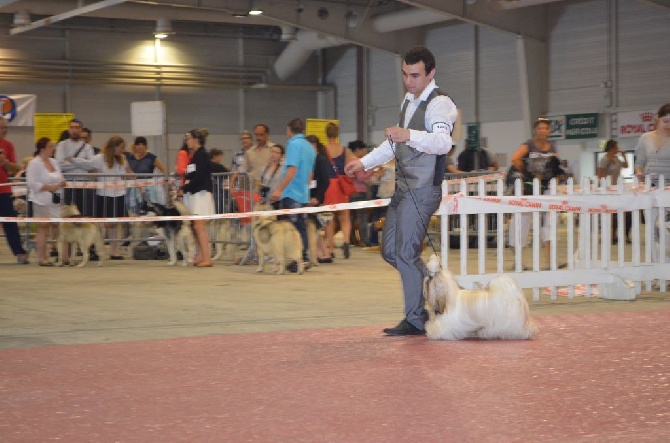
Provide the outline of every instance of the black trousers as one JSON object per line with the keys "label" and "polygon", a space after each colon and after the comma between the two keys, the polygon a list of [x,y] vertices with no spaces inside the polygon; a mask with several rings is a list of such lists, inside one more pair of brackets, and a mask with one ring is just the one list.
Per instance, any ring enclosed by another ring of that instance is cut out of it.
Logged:
{"label": "black trousers", "polygon": [[[26,252],[22,245],[18,226],[16,222],[3,222],[3,228],[9,245],[14,255],[26,254]],[[11,193],[2,193],[0,196],[0,216],[11,217],[15,217],[16,215],[13,205]]]}

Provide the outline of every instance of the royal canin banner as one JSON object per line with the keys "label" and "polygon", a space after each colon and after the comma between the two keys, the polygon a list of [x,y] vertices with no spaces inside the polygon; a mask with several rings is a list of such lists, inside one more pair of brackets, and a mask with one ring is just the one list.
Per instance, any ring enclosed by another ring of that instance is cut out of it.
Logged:
{"label": "royal canin banner", "polygon": [[655,129],[655,111],[651,110],[644,110],[638,111],[617,113],[615,117],[616,119],[616,125],[611,125],[617,128],[616,134],[612,134],[614,138],[638,137],[644,133]]}
{"label": "royal canin banner", "polygon": [[7,121],[10,126],[34,126],[34,116],[36,109],[36,103],[37,95],[23,94],[6,95],[0,94],[0,103],[2,111],[2,115]]}
{"label": "royal canin banner", "polygon": [[579,195],[575,194],[569,195],[543,196],[471,196],[460,194],[445,196],[436,214],[441,215],[490,213],[502,212],[509,213],[542,211],[599,214],[607,213],[613,214],[620,210],[626,211],[646,209],[652,206],[658,206],[657,191],[644,191],[636,194],[623,194],[617,195],[615,200],[610,198],[607,205],[602,204],[603,195],[595,194]]}

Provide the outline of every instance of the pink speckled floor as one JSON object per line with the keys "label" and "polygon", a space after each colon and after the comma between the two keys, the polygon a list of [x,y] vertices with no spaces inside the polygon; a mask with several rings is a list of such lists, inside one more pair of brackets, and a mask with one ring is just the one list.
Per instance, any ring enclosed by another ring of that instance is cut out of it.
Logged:
{"label": "pink speckled floor", "polygon": [[177,441],[200,442],[364,442],[425,441],[433,442],[670,441],[670,310],[539,317],[534,319],[541,332],[535,341],[495,341],[430,342],[423,337],[397,338],[381,336],[380,327],[366,327],[217,336],[106,344],[62,346],[0,351],[0,442],[37,442],[57,440],[67,442],[156,442]]}

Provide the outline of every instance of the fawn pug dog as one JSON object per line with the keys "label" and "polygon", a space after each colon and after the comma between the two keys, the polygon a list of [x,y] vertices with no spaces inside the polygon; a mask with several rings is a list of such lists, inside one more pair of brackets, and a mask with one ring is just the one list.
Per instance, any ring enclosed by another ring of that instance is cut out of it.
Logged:
{"label": "fawn pug dog", "polygon": [[[99,224],[93,223],[79,223],[61,222],[59,225],[57,244],[58,257],[57,266],[63,266],[63,249],[71,243],[77,243],[82,253],[82,261],[77,267],[83,267],[89,262],[89,251],[92,244],[99,253],[98,267],[103,265],[103,259],[104,243]],[[76,205],[72,204],[70,205],[62,205],[61,210],[61,218],[77,218],[82,216]],[[69,265],[74,266],[73,257],[70,257]],[[73,247],[72,256],[75,251]]]}
{"label": "fawn pug dog", "polygon": [[428,275],[424,280],[424,295],[429,308],[430,319],[425,326],[427,337],[431,339],[458,340],[466,338],[497,339],[531,339],[536,335],[537,329],[529,319],[529,308],[522,289],[511,277],[502,275],[491,280],[485,289],[469,290],[460,287],[452,273],[445,269],[440,269],[440,258],[434,253],[427,264]]}
{"label": "fawn pug dog", "polygon": [[[256,272],[264,272],[265,255],[275,258],[275,274],[285,274],[286,264],[292,261],[297,261],[298,274],[304,273],[304,264],[302,258],[302,241],[300,235],[294,225],[288,220],[277,220],[276,216],[269,216],[265,217],[255,217],[252,221],[252,232],[256,244],[258,259],[258,265]],[[268,211],[274,209],[270,206],[266,205],[256,205],[255,211]]]}
{"label": "fawn pug dog", "polygon": [[[165,239],[169,255],[168,266],[174,266],[177,261],[177,251],[181,252],[183,259],[183,266],[188,266],[192,264],[195,253],[195,240],[190,220],[167,220],[165,221],[154,221],[153,223],[160,235]],[[151,202],[145,201],[142,206],[142,211],[145,215],[161,217],[168,216],[176,216],[191,215],[182,202],[174,200],[171,207]]]}

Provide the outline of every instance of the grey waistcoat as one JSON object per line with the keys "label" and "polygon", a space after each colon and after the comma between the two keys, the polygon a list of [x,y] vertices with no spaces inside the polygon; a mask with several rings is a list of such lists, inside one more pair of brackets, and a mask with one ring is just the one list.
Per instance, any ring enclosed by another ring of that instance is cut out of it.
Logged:
{"label": "grey waistcoat", "polygon": [[[446,170],[446,154],[437,155],[420,152],[410,147],[405,142],[396,144],[396,188],[402,191],[430,186],[440,186]],[[425,115],[428,104],[431,100],[439,95],[445,95],[436,88],[431,93],[426,100],[420,103],[408,124],[405,125],[405,115],[409,100],[404,101],[400,115],[399,126],[404,128],[431,132],[431,128],[425,128]]]}

